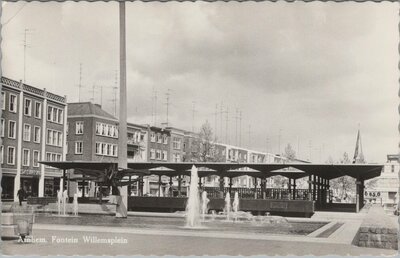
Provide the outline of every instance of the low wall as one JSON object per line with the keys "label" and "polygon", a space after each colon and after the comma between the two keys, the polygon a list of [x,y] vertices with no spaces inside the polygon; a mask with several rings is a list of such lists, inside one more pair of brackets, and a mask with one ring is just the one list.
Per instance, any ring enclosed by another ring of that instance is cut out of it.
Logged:
{"label": "low wall", "polygon": [[393,249],[398,250],[398,225],[393,218],[389,217],[384,211],[383,207],[379,205],[374,205],[369,208],[367,216],[364,219],[352,244],[362,247],[380,248],[389,249]]}
{"label": "low wall", "polygon": [[27,200],[27,204],[32,205],[46,205],[50,203],[55,203],[57,202],[57,198],[55,197],[28,197]]}
{"label": "low wall", "polygon": [[[266,212],[273,214],[281,214],[310,217],[314,212],[314,204],[312,201],[300,200],[281,200],[259,199],[240,199],[240,205],[239,210],[262,214]],[[128,199],[128,210],[133,211],[162,211],[167,212],[184,211],[186,207],[187,197],[146,197],[130,196]],[[223,211],[225,204],[225,200],[221,198],[211,198],[208,206],[210,210]],[[232,198],[231,202],[233,202]]]}

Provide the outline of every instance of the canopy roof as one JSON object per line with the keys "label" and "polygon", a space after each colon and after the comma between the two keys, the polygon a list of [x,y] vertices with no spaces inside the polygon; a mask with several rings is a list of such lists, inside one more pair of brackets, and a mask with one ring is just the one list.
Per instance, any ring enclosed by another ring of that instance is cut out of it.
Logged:
{"label": "canopy roof", "polygon": [[[383,168],[383,164],[323,164],[301,163],[287,163],[283,164],[273,163],[237,163],[193,162],[182,162],[178,163],[172,162],[132,162],[128,164],[128,169],[120,170],[118,172],[120,178],[131,175],[163,175],[167,176],[190,175],[190,170],[194,164],[198,169],[198,173],[200,177],[214,175],[228,177],[236,177],[246,175],[262,178],[280,175],[294,179],[301,178],[310,175],[315,175],[329,180],[347,175],[357,179],[364,180],[370,179],[379,176]],[[109,162],[104,162],[69,161],[65,162],[39,162],[43,164],[61,169],[75,169],[76,172],[99,177],[105,174],[107,170],[115,170],[117,167],[117,163]]]}

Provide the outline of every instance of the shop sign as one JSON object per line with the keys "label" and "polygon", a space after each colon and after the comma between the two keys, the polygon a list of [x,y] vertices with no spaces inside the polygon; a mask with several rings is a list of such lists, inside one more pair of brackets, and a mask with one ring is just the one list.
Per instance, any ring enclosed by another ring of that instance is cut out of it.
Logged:
{"label": "shop sign", "polygon": [[373,197],[371,198],[376,197],[380,197],[381,195],[382,194],[378,191],[365,191],[364,194],[365,197]]}
{"label": "shop sign", "polygon": [[37,176],[40,176],[41,172],[38,170],[28,169],[25,169],[21,170],[21,175]]}

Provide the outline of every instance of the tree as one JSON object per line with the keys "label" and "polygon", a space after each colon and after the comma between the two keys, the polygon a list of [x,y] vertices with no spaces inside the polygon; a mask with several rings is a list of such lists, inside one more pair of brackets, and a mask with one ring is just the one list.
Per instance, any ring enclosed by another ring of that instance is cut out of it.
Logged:
{"label": "tree", "polygon": [[218,152],[218,151],[213,140],[214,136],[213,135],[212,128],[207,120],[201,127],[198,136],[193,138],[191,146],[191,151],[186,159],[189,160],[201,162],[218,162],[223,160],[222,153]]}
{"label": "tree", "polygon": [[[342,200],[349,192],[354,192],[355,190],[355,183],[356,179],[353,178],[345,175],[344,176],[331,180],[331,185],[332,189],[336,191]],[[351,162],[348,156],[347,152],[344,152],[342,159],[340,161],[341,164],[350,164]]]}
{"label": "tree", "polygon": [[296,153],[293,149],[290,143],[285,147],[285,152],[283,156],[287,158],[289,162],[290,161],[293,161],[296,157]]}

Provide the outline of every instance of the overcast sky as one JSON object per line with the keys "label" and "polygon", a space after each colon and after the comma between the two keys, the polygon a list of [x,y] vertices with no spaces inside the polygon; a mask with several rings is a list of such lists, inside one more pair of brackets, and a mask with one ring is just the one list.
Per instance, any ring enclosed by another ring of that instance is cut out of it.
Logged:
{"label": "overcast sky", "polygon": [[[157,125],[166,121],[166,92],[170,89],[169,121],[172,126],[191,130],[193,125],[197,130],[207,119],[221,141],[226,142],[226,109],[229,108],[228,137],[229,144],[239,144],[240,125],[236,110],[241,110],[241,146],[276,153],[291,143],[299,158],[310,159],[315,162],[325,162],[331,155],[336,161],[345,153],[354,154],[358,124],[360,124],[364,155],[369,162],[385,162],[386,154],[398,152],[397,110],[398,100],[398,3],[382,3],[253,3],[149,3],[127,3],[127,53],[128,121],[136,123],[153,123],[153,94],[157,91]],[[69,102],[78,102],[79,64],[82,63],[82,83],[81,100],[90,101],[92,85],[104,86],[102,101],[100,97],[100,89],[96,87],[95,100],[113,115],[113,88],[119,64],[118,3],[22,3],[3,3],[2,24],[2,67],[4,76],[17,80],[23,80],[24,54],[24,30],[28,28],[26,58],[26,83],[68,97]],[[222,129],[219,113],[215,131],[215,110],[217,104],[219,112],[223,105]],[[193,101],[195,111],[193,124]],[[238,129],[236,138],[236,120]]]}

